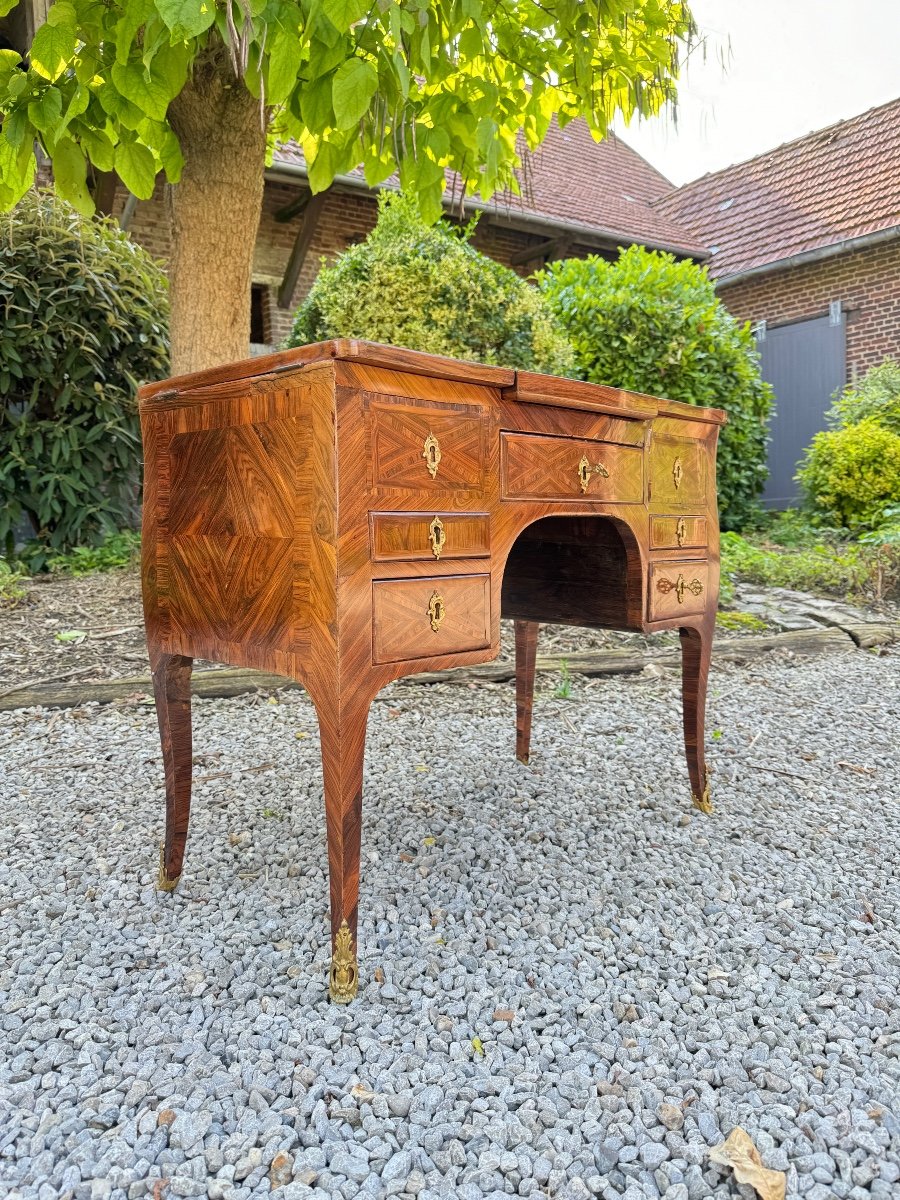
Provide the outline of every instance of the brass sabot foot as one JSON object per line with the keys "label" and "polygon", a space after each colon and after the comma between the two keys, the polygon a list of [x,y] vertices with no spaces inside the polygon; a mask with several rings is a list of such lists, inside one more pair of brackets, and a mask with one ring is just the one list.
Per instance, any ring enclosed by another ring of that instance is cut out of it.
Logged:
{"label": "brass sabot foot", "polygon": [[357,959],[353,949],[353,938],[347,923],[344,919],[337,933],[329,977],[329,989],[331,1001],[340,1004],[346,1004],[353,1000],[357,994],[359,981],[359,973]]}
{"label": "brass sabot foot", "polygon": [[177,887],[181,876],[179,875],[172,879],[167,876],[165,865],[165,858],[164,845],[161,844],[159,858],[159,873],[157,885],[158,889],[164,892],[173,892]]}
{"label": "brass sabot foot", "polygon": [[707,769],[705,773],[705,785],[704,790],[701,796],[692,795],[692,800],[694,807],[707,814],[711,814],[714,811],[710,796],[709,770]]}

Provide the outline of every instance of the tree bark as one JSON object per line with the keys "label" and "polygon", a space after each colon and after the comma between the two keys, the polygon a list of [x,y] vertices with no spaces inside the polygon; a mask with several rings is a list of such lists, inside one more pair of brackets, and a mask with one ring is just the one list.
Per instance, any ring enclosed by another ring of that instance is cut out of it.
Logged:
{"label": "tree bark", "polygon": [[216,44],[198,58],[186,86],[170,106],[169,120],[180,142],[185,163],[180,183],[168,189],[172,247],[169,269],[171,305],[171,374],[178,375],[221,365],[247,357],[249,352],[250,304],[253,256],[261,212],[264,181],[266,135],[257,98],[252,97],[241,80],[235,79],[224,47]]}

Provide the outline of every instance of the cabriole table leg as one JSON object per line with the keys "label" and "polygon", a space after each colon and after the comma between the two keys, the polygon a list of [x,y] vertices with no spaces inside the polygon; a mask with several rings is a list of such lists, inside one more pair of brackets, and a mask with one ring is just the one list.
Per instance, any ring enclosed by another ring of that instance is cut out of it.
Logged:
{"label": "cabriole table leg", "polygon": [[167,654],[150,648],[151,667],[164,766],[166,802],[165,839],[161,847],[158,886],[168,893],[176,888],[181,875],[189,824],[191,793],[192,759],[191,703],[190,686],[193,659],[189,657]]}
{"label": "cabriole table leg", "polygon": [[706,813],[712,813],[713,807],[710,799],[709,774],[705,759],[704,733],[707,686],[715,618],[714,612],[701,628],[683,627],[679,630],[682,652],[682,689],[684,740],[694,806]]}
{"label": "cabriole table leg", "polygon": [[536,650],[539,628],[539,622],[524,620],[516,620],[514,624],[515,630],[516,696],[516,758],[526,766],[529,760],[532,719]]}

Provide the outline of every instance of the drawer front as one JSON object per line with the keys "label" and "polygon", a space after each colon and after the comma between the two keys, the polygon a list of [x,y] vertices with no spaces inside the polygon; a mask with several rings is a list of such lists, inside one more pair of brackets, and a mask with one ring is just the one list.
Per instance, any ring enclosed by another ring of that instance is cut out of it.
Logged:
{"label": "drawer front", "polygon": [[663,504],[674,507],[690,507],[704,504],[707,492],[707,457],[704,445],[697,441],[679,438],[658,437],[652,439],[650,454],[650,501],[655,505]]}
{"label": "drawer front", "polygon": [[669,561],[651,564],[649,579],[648,608],[650,621],[671,619],[683,615],[700,613],[706,609],[708,601],[708,564],[705,560]]}
{"label": "drawer front", "polygon": [[708,545],[707,522],[706,517],[674,516],[651,516],[650,521],[650,549],[676,549],[684,547],[700,547]]}
{"label": "drawer front", "polygon": [[373,486],[413,490],[433,494],[452,492],[477,495],[483,491],[487,451],[487,419],[485,411],[474,406],[459,405],[454,408],[424,403],[414,406],[373,402],[370,406]]}
{"label": "drawer front", "polygon": [[449,559],[488,556],[490,552],[490,523],[488,514],[425,513],[373,513],[370,517],[372,560],[378,562]]}
{"label": "drawer front", "polygon": [[643,451],[638,448],[602,442],[523,434],[501,434],[503,497],[510,498],[557,499],[578,501],[593,500],[621,503],[640,503],[643,499]]}
{"label": "drawer front", "polygon": [[376,663],[395,662],[485,648],[490,645],[490,575],[486,574],[436,577],[406,580],[374,581],[373,586],[373,658]]}

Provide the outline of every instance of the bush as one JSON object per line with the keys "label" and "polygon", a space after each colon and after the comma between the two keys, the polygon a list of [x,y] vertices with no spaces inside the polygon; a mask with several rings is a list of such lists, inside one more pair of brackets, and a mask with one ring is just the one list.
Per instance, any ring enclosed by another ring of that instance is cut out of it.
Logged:
{"label": "bush", "polygon": [[720,303],[704,268],[634,245],[621,253],[615,264],[595,256],[551,264],[539,275],[540,287],[575,347],[578,371],[583,379],[698,405],[725,408],[730,422],[721,431],[718,464],[719,503],[724,528],[742,528],[757,513],[756,499],[766,479],[767,422],[771,408],[772,389],[760,377],[755,344],[748,325],[741,326]]}
{"label": "bush", "polygon": [[398,194],[381,193],[378,222],[365,241],[345,251],[332,266],[323,266],[308,296],[297,311],[287,346],[297,346],[334,337],[355,337],[462,359],[558,374],[571,372],[574,353],[538,291],[512,271],[475,250],[469,243],[472,227],[462,233],[443,221],[431,226],[423,222],[414,200]]}
{"label": "bush", "polygon": [[50,193],[32,191],[0,223],[0,542],[11,552],[15,530],[25,518],[31,525],[39,546],[31,558],[31,568],[43,565],[48,553],[76,543],[88,543],[130,522],[137,492],[140,439],[135,394],[139,382],[165,377],[167,366],[167,292],[164,271],[111,220],[86,220]]}
{"label": "bush", "polygon": [[832,407],[828,415],[829,422],[833,425],[842,428],[857,424],[866,419],[874,418],[878,424],[900,435],[900,363],[886,359],[881,365],[873,368],[856,384],[847,386]]}
{"label": "bush", "polygon": [[818,519],[835,522],[855,536],[874,528],[880,523],[883,511],[889,505],[900,503],[900,435],[880,424],[876,417],[868,416],[857,423],[816,434],[799,467],[797,477],[807,496],[807,500]]}

